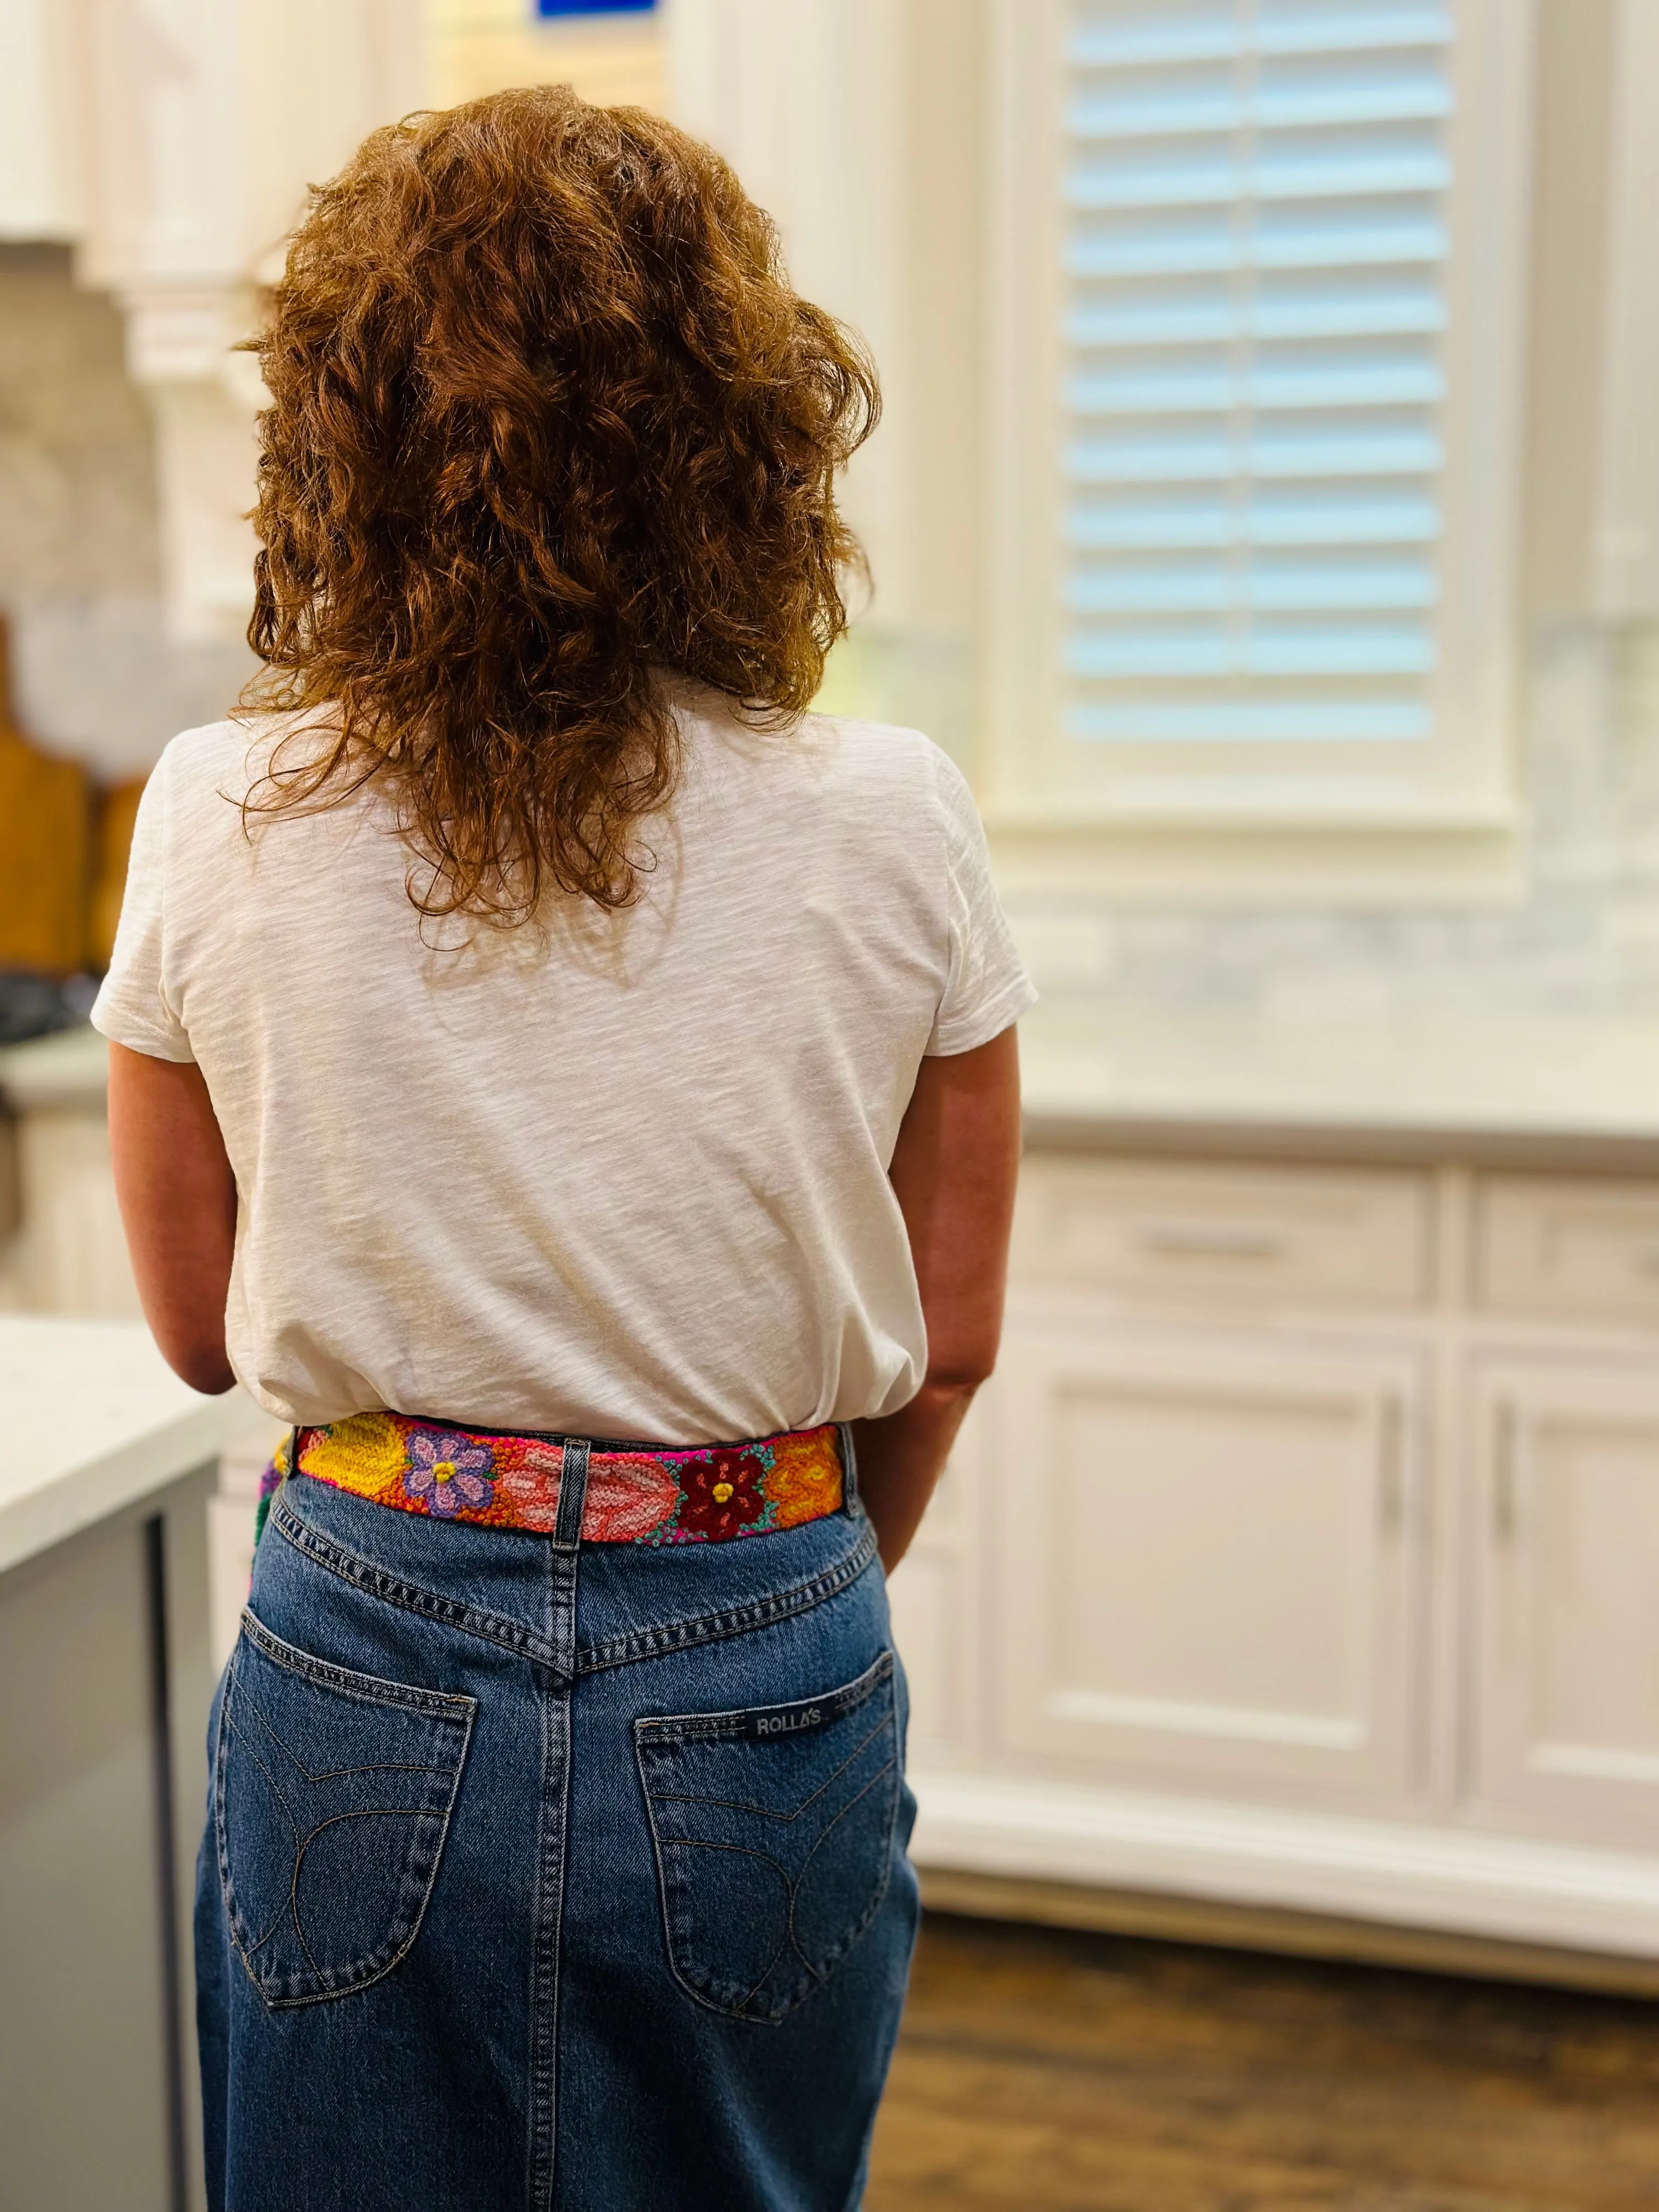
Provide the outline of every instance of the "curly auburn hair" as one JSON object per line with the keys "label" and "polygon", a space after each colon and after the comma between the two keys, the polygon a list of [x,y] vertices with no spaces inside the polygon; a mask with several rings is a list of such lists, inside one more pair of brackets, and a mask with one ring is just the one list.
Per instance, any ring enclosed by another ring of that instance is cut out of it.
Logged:
{"label": "curly auburn hair", "polygon": [[247,635],[264,665],[243,693],[242,709],[319,710],[327,741],[293,756],[280,744],[247,809],[265,814],[335,805],[373,780],[390,790],[411,860],[409,896],[421,913],[523,920],[551,886],[617,908],[639,890],[636,827],[672,794],[678,749],[665,672],[714,686],[760,726],[780,726],[808,706],[847,617],[841,584],[863,557],[836,507],[834,478],[878,417],[874,368],[855,338],[788,286],[774,227],[713,151],[644,110],[590,106],[565,87],[508,91],[378,131],[309,203],[256,349],[272,403],[260,417],[255,608]]}

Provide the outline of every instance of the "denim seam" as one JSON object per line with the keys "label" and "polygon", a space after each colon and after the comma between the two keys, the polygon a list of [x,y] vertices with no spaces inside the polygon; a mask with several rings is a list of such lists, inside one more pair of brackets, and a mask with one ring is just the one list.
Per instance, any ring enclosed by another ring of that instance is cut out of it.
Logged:
{"label": "denim seam", "polygon": [[574,1670],[578,1677],[769,1626],[811,1609],[841,1593],[870,1567],[878,1554],[874,1528],[868,1528],[858,1546],[837,1565],[805,1582],[747,1604],[647,1629],[575,1651]]}
{"label": "denim seam", "polygon": [[541,1686],[543,1723],[543,1779],[538,1811],[533,1948],[529,2150],[530,2203],[535,2212],[553,2212],[558,2172],[559,2012],[563,1912],[569,1832],[569,1792],[573,1747],[572,1705],[580,1527],[588,1477],[588,1449],[580,1441],[568,1449],[562,1475],[558,1514],[548,1559],[548,1628],[556,1650],[556,1669]]}
{"label": "denim seam", "polygon": [[559,1672],[560,1655],[545,1638],[511,1620],[459,1602],[394,1575],[314,1531],[283,1504],[280,1495],[269,1524],[298,1550],[329,1571],[369,1594],[416,1615],[432,1618]]}

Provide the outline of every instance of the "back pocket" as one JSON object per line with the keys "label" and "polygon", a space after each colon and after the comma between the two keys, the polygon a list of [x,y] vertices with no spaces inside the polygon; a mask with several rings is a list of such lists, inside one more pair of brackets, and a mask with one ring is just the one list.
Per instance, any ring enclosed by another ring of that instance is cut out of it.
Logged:
{"label": "back pocket", "polygon": [[732,2017],[775,2024],[825,1982],[872,1920],[888,1887],[901,1780],[892,1656],[889,1650],[854,1681],[816,1698],[737,1712],[636,1720],[636,1753],[654,1834],[667,1949],[677,1980],[700,2002]]}
{"label": "back pocket", "polygon": [[214,1801],[219,1871],[234,1943],[268,2007],[292,2006],[343,1995],[374,1981],[398,1963],[415,1942],[434,1881],[477,1706],[474,1698],[407,1687],[319,1660],[276,1637],[247,1612],[226,1680],[216,1751]]}

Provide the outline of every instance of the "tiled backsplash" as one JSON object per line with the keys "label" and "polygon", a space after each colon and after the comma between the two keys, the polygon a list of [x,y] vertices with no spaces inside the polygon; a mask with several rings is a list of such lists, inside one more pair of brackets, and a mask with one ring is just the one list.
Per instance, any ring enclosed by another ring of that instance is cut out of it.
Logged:
{"label": "tiled backsplash", "polygon": [[144,770],[175,730],[222,715],[246,678],[252,657],[239,646],[175,646],[164,636],[151,416],[125,372],[122,319],[106,295],[76,286],[67,248],[0,245],[0,608],[11,623],[16,710],[27,732],[44,747],[77,757],[100,775],[115,779]]}
{"label": "tiled backsplash", "polygon": [[1022,902],[1012,915],[1018,936],[1047,998],[1170,1012],[1228,1008],[1304,1020],[1400,1013],[1659,1013],[1659,629],[1613,632],[1588,624],[1554,629],[1537,641],[1530,667],[1522,742],[1531,824],[1523,892],[1506,907],[1350,911],[1209,907],[1201,911]]}

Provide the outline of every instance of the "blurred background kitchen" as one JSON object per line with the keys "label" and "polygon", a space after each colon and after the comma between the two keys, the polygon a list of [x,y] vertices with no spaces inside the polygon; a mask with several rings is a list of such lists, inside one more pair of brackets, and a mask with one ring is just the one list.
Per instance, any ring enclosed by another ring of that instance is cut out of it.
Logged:
{"label": "blurred background kitchen", "polygon": [[777,221],[796,283],[864,333],[882,368],[886,413],[848,487],[874,580],[820,703],[928,729],[972,775],[1015,929],[1045,999],[1024,1027],[1028,1137],[1005,1355],[892,1596],[914,1700],[911,1752],[930,1923],[868,2198],[872,2212],[927,2206],[1617,2208],[1659,2201],[1659,0],[676,0],[574,8],[524,0],[0,0],[0,2209],[123,2212],[196,2203],[184,1937],[207,1685],[235,1632],[267,1425],[171,1382],[137,1322],[107,1164],[102,1046],[83,1019],[113,928],[136,793],[170,734],[224,713],[247,673],[255,366],[239,352],[304,194],[377,122],[530,81],[665,111],[718,145]]}

